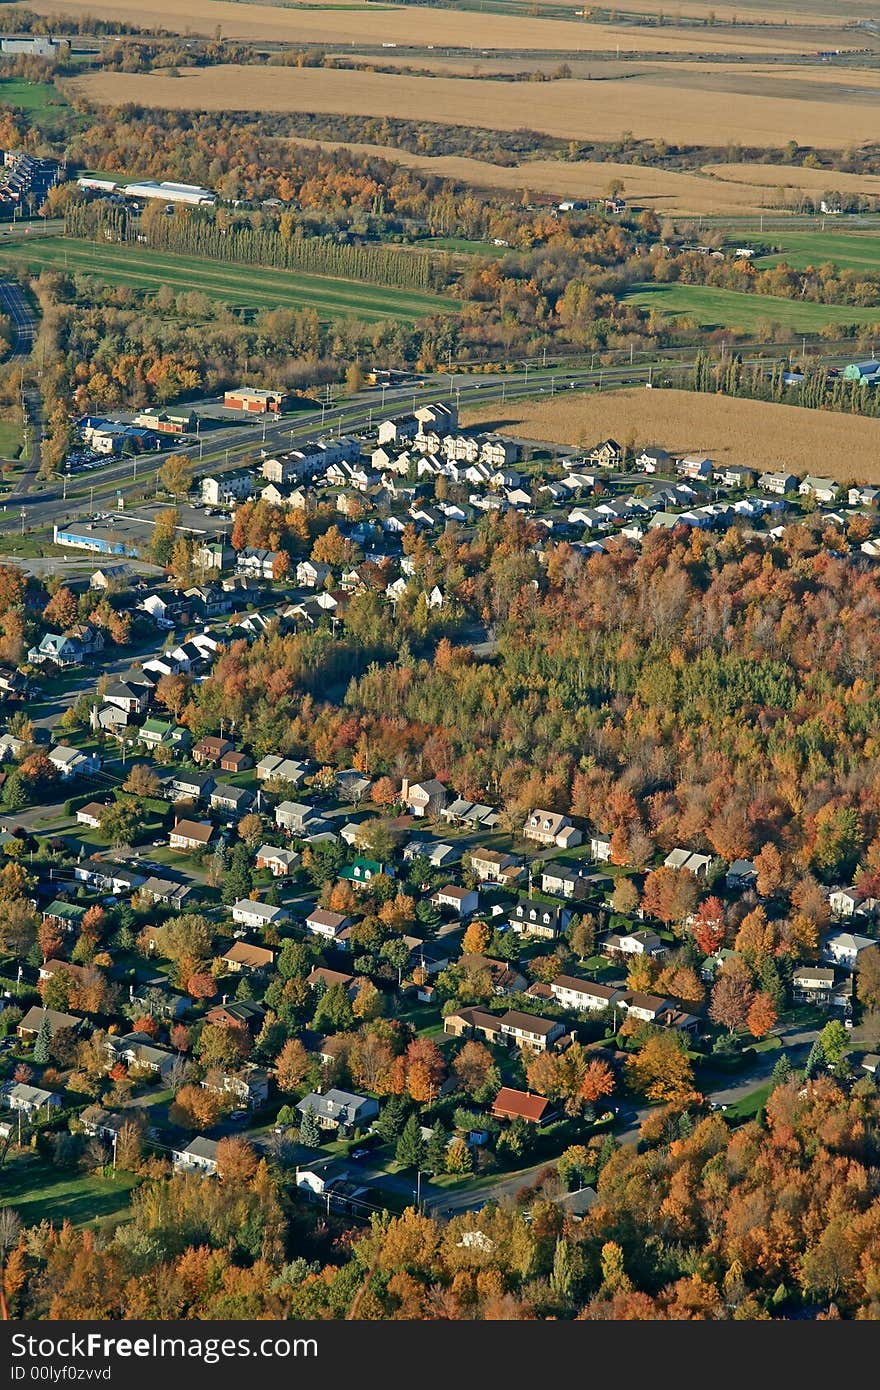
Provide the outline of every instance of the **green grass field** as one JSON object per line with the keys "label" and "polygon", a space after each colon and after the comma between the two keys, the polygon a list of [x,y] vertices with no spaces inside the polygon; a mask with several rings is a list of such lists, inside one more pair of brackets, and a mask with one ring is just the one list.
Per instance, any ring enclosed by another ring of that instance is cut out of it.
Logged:
{"label": "green grass field", "polygon": [[19,456],[22,445],[22,431],[20,426],[14,423],[0,420],[0,459],[15,459]]}
{"label": "green grass field", "polygon": [[880,273],[880,235],[869,233],[790,231],[763,235],[747,234],[737,240],[737,245],[764,246],[771,245],[779,248],[779,252],[759,257],[755,264],[763,266],[772,265],[783,259],[798,269],[830,262],[841,268]]}
{"label": "green grass field", "polygon": [[27,112],[44,113],[51,107],[60,108],[69,108],[69,104],[64,96],[53,84],[27,81],[19,78],[2,78],[0,82],[0,104],[14,106]]}
{"label": "green grass field", "polygon": [[126,1210],[135,1180],[131,1174],[119,1172],[112,1179],[60,1169],[32,1154],[21,1154],[6,1159],[0,1172],[0,1207],[7,1206],[14,1208],[25,1225],[37,1224],[45,1218],[59,1227],[65,1218],[77,1225],[117,1215]]}
{"label": "green grass field", "polygon": [[179,292],[196,290],[230,305],[261,309],[266,308],[315,309],[324,320],[348,315],[368,321],[401,319],[411,321],[430,314],[453,311],[459,307],[455,300],[419,291],[384,287],[347,280],[214,261],[119,246],[105,247],[74,238],[44,237],[23,247],[19,244],[0,247],[0,264],[24,263],[34,272],[50,267],[93,275],[108,283],[127,285],[139,290],[156,291],[164,284]]}
{"label": "green grass field", "polygon": [[689,316],[702,328],[727,328],[753,332],[763,324],[779,325],[797,332],[814,333],[829,325],[880,324],[880,309],[860,309],[847,306],[814,304],[774,297],[694,285],[670,284],[639,284],[623,296],[624,300],[667,317]]}

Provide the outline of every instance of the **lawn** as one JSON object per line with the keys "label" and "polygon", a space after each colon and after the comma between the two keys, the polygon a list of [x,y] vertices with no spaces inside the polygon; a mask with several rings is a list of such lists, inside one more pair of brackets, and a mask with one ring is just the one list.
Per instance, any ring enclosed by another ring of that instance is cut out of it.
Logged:
{"label": "lawn", "polygon": [[667,317],[689,316],[702,328],[728,328],[751,332],[768,323],[783,326],[796,332],[816,333],[828,324],[842,325],[855,323],[880,324],[880,308],[868,309],[837,305],[824,305],[696,285],[643,283],[635,286],[623,296],[624,300]]}
{"label": "lawn", "polygon": [[36,272],[48,267],[93,275],[105,282],[151,292],[165,285],[178,292],[198,291],[229,305],[256,309],[284,307],[297,310],[313,307],[324,320],[351,314],[364,320],[415,320],[426,315],[457,309],[456,301],[421,291],[364,284],[356,281],[247,266],[117,245],[110,248],[75,238],[44,237],[26,247],[13,243],[2,248],[0,263],[24,264]]}
{"label": "lawn", "polygon": [[759,257],[755,263],[764,266],[774,264],[783,259],[797,269],[829,262],[843,268],[880,273],[880,238],[876,234],[800,231],[787,231],[768,235],[747,234],[738,239],[737,244],[759,247],[773,246],[774,253]]}
{"label": "lawn", "polygon": [[22,445],[22,433],[21,426],[13,422],[4,421],[0,420],[0,458],[7,459],[18,459]]}
{"label": "lawn", "polygon": [[772,1083],[767,1082],[748,1094],[738,1101],[728,1105],[723,1113],[726,1120],[739,1123],[755,1118],[766,1103],[772,1088]]}
{"label": "lawn", "polygon": [[13,106],[28,112],[45,113],[48,108],[69,108],[69,104],[61,92],[53,85],[48,83],[32,82],[19,78],[0,78],[0,104]]}
{"label": "lawn", "polygon": [[56,1168],[35,1155],[26,1153],[7,1158],[0,1172],[0,1207],[9,1206],[16,1210],[25,1225],[37,1224],[45,1218],[60,1226],[65,1218],[77,1225],[120,1214],[128,1207],[130,1192],[136,1181],[132,1174],[119,1172],[114,1178],[104,1178],[94,1174],[82,1174]]}

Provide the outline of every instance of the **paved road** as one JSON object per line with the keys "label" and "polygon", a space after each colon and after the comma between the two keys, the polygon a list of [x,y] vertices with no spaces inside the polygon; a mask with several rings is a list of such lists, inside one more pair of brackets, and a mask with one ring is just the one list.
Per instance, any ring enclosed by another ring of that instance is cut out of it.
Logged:
{"label": "paved road", "polygon": [[35,333],[35,319],[20,286],[13,282],[0,280],[0,308],[11,320],[16,334],[9,360],[21,359],[29,356],[32,349]]}

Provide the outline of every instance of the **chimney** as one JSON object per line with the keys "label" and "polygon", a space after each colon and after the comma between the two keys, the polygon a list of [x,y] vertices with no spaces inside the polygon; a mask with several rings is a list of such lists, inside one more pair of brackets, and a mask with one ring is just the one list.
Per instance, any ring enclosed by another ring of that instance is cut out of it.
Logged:
{"label": "chimney", "polygon": [[402,782],[400,796],[401,801],[406,801],[409,793],[410,782],[408,777],[403,777]]}

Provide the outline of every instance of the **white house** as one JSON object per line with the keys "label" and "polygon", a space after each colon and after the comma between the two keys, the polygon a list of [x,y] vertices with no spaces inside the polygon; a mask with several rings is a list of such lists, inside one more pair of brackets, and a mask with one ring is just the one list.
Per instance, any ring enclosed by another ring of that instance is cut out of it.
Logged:
{"label": "white house", "polygon": [[252,928],[261,928],[288,920],[289,912],[285,908],[252,900],[239,900],[233,905],[231,913],[234,922]]}

